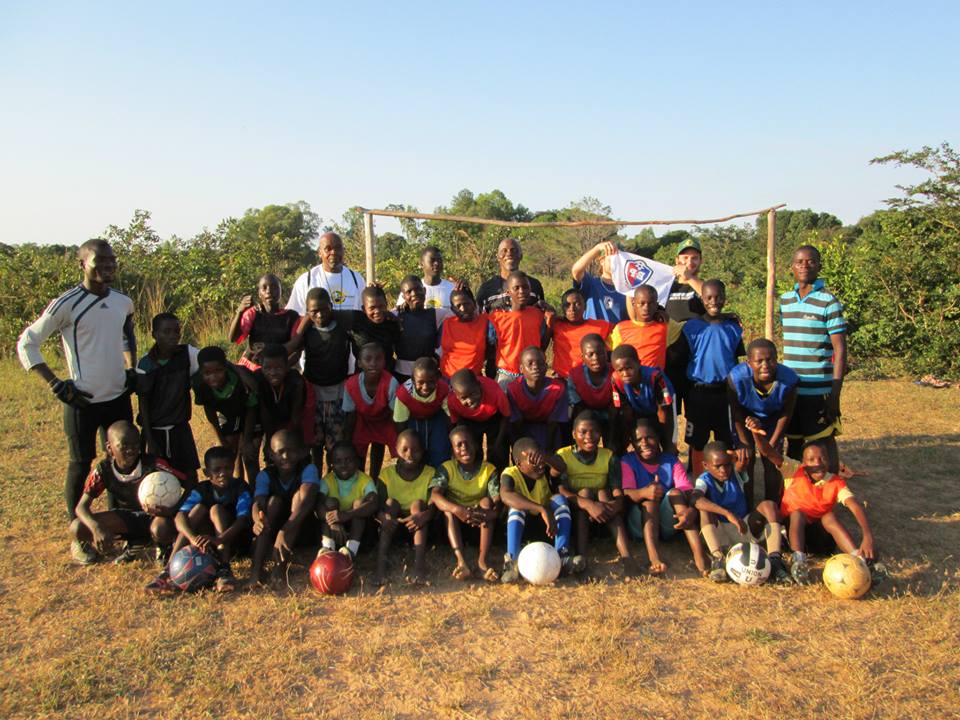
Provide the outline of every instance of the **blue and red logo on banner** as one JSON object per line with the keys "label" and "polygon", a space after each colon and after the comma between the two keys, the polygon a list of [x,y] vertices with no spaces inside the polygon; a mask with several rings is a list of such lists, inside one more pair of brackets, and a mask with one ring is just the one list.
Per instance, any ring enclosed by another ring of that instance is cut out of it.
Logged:
{"label": "blue and red logo on banner", "polygon": [[625,279],[630,288],[636,288],[647,283],[647,282],[653,275],[653,271],[643,259],[633,259],[626,262],[624,266]]}

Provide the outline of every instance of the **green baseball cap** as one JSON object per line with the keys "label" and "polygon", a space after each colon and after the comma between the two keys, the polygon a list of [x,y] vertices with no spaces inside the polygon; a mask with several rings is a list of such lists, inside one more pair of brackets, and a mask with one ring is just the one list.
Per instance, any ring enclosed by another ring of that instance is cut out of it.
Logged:
{"label": "green baseball cap", "polygon": [[701,245],[697,239],[691,237],[680,242],[677,247],[676,255],[678,256],[686,250],[689,249],[695,249],[697,252],[702,254],[702,250]]}

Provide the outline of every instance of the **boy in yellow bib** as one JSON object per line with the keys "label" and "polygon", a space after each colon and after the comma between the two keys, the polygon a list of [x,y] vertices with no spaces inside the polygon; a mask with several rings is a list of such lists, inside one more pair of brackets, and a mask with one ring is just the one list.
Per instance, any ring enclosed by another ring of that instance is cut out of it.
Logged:
{"label": "boy in yellow bib", "polygon": [[578,573],[585,569],[585,562],[581,556],[570,558],[569,541],[572,523],[570,509],[564,496],[553,491],[547,469],[555,482],[566,470],[562,460],[553,454],[546,455],[533,438],[525,437],[518,440],[513,447],[513,458],[516,465],[506,468],[500,477],[500,495],[504,504],[510,508],[507,520],[507,551],[501,580],[506,583],[518,581],[519,575],[517,563],[528,513],[539,515],[544,522],[547,536],[554,539],[554,545],[560,556],[563,570]]}
{"label": "boy in yellow bib", "polygon": [[429,484],[437,471],[424,463],[424,449],[419,436],[413,429],[406,429],[398,435],[396,443],[397,462],[385,468],[380,473],[380,488],[382,508],[377,515],[380,526],[380,532],[376,571],[373,583],[381,586],[385,580],[387,555],[398,527],[402,526],[413,540],[414,550],[414,560],[413,573],[410,580],[413,584],[423,584],[425,580],[424,558],[428,536],[428,526],[434,515],[434,506],[429,504]]}
{"label": "boy in yellow bib", "polygon": [[452,451],[452,459],[443,463],[430,483],[430,503],[446,515],[449,541],[455,555],[457,564],[452,574],[455,579],[466,580],[473,576],[473,571],[463,555],[462,524],[479,528],[479,551],[477,565],[482,576],[486,581],[495,582],[500,578],[494,569],[489,566],[488,559],[499,509],[499,480],[497,470],[492,464],[484,462],[477,442],[471,430],[463,426],[456,426],[449,434]]}
{"label": "boy in yellow bib", "polygon": [[619,459],[610,449],[599,446],[602,435],[602,426],[597,416],[590,409],[577,414],[573,424],[572,432],[574,444],[560,449],[557,454],[567,469],[560,479],[559,492],[566,500],[573,514],[576,530],[576,555],[572,562],[586,566],[585,556],[591,522],[608,526],[614,538],[621,561],[629,568],[632,560],[625,525],[623,519],[624,502],[621,488]]}
{"label": "boy in yellow bib", "polygon": [[340,441],[332,448],[328,460],[333,469],[324,476],[320,483],[321,498],[317,505],[321,510],[322,547],[319,552],[335,551],[340,544],[340,552],[352,558],[357,554],[367,519],[375,513],[380,506],[375,481],[359,469],[358,457],[353,445]]}

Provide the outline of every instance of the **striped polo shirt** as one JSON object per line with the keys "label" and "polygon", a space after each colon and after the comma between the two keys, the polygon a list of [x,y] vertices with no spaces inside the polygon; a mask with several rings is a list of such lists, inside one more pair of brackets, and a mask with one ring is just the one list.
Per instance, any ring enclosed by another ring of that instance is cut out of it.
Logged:
{"label": "striped polo shirt", "polygon": [[841,303],[830,293],[825,291],[823,279],[817,279],[809,293],[801,299],[798,292],[798,284],[791,290],[782,294],[780,300],[780,309],[783,332],[783,363],[799,375],[798,395],[822,395],[830,393],[833,376],[833,350],[829,335],[846,332],[846,324]]}

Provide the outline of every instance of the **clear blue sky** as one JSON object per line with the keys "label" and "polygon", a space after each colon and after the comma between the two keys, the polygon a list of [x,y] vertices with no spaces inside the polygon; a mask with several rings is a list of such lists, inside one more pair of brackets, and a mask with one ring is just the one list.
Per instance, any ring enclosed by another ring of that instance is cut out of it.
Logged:
{"label": "clear blue sky", "polygon": [[781,203],[834,213],[849,223],[881,206],[897,184],[917,179],[908,171],[867,165],[871,156],[948,141],[960,146],[960,57],[956,44],[960,7],[955,3],[595,3],[336,3],[80,3],[6,2],[0,13],[0,242],[80,242],[111,223],[126,224],[135,208],[150,209],[160,235],[189,236],[251,206],[306,200],[323,218],[338,218],[348,206],[405,203],[429,212],[465,187],[480,192],[496,188],[533,210],[561,207],[586,195],[598,197],[620,218],[711,216]]}

